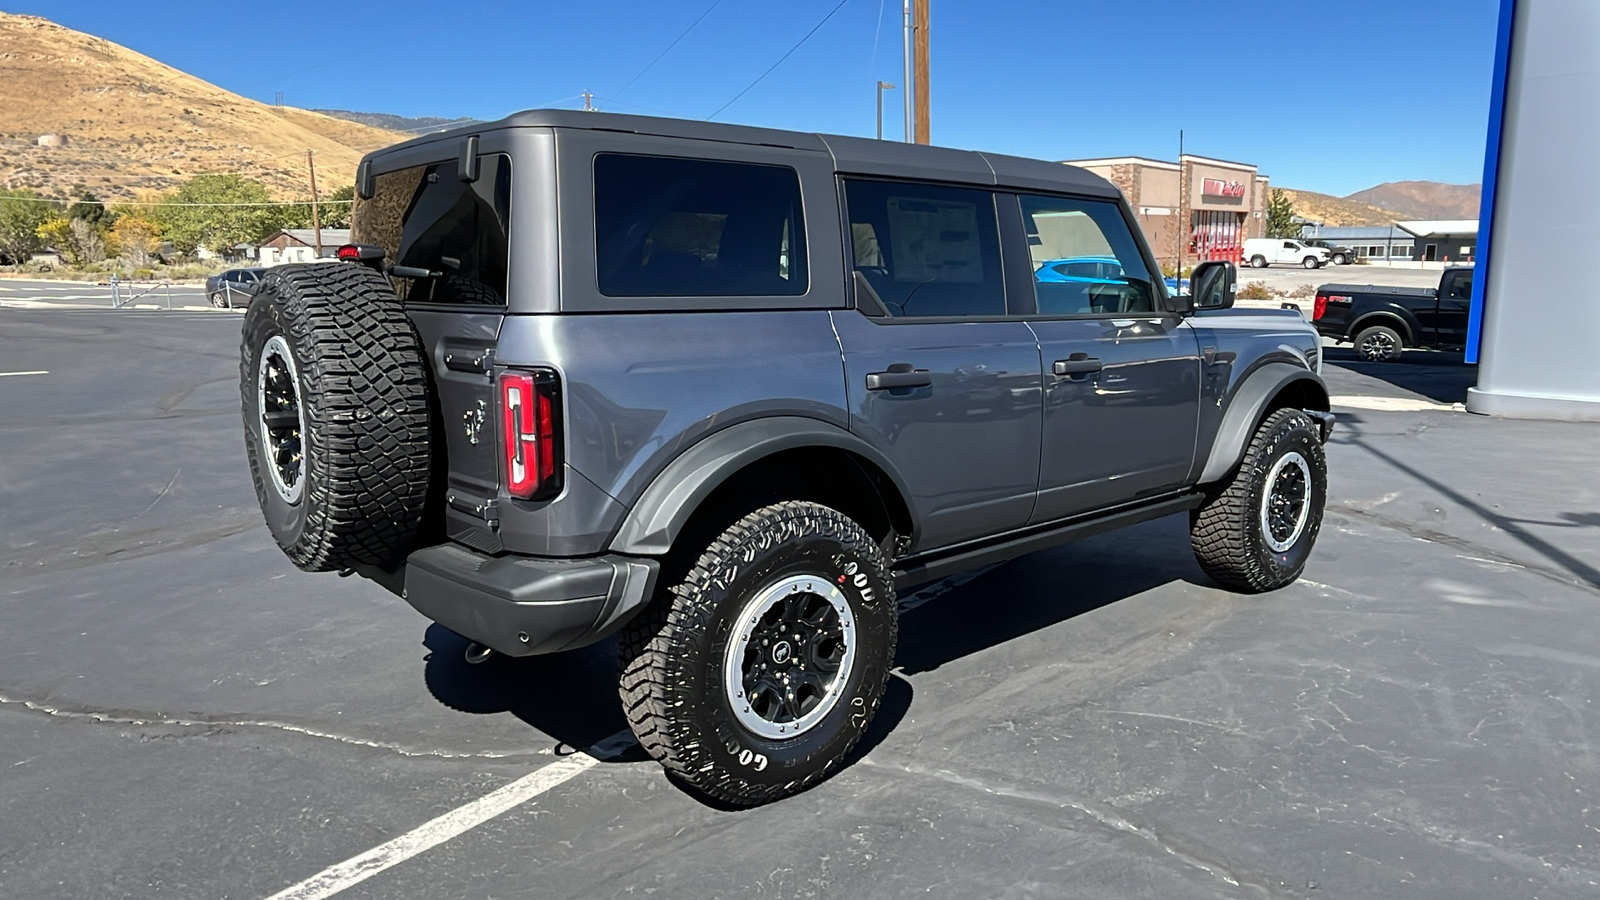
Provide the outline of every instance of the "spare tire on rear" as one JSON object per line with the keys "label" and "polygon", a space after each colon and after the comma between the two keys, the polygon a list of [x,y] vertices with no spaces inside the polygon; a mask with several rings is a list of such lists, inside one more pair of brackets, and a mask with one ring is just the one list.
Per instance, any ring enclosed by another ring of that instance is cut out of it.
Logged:
{"label": "spare tire on rear", "polygon": [[281,265],[265,274],[244,316],[241,353],[241,395],[246,447],[255,490],[272,536],[296,566],[307,571],[329,571],[367,564],[393,570],[404,558],[419,531],[428,494],[430,467],[429,381],[420,340],[385,276],[355,263]]}

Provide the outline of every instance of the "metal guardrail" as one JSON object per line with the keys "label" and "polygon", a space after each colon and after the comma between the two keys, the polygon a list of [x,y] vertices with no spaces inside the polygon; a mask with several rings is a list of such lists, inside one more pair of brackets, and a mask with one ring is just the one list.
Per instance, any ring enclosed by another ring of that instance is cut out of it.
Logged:
{"label": "metal guardrail", "polygon": [[123,296],[123,285],[114,273],[110,281],[112,297],[112,309],[123,309],[135,301],[159,289],[163,289],[165,293],[166,306],[167,310],[172,310],[171,284],[170,280],[166,279],[159,283],[153,284],[141,291]]}

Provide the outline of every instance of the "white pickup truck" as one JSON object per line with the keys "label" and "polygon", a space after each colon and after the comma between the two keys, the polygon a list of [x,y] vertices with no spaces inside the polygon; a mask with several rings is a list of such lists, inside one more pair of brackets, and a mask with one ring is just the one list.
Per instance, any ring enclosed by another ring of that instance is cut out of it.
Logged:
{"label": "white pickup truck", "polygon": [[1246,239],[1243,249],[1243,261],[1255,268],[1263,268],[1273,264],[1294,264],[1309,269],[1319,268],[1328,262],[1329,252],[1327,248],[1307,245],[1298,240],[1274,238]]}

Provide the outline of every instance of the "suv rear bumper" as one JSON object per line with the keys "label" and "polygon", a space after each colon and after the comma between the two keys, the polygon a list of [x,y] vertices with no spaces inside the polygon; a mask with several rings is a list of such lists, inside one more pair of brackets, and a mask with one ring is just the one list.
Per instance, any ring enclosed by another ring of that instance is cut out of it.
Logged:
{"label": "suv rear bumper", "polygon": [[444,544],[412,552],[405,565],[403,598],[425,616],[469,639],[509,656],[524,656],[582,647],[610,635],[643,606],[650,596],[660,564],[653,559],[613,556],[582,559],[559,559],[519,556],[490,557],[456,544]]}

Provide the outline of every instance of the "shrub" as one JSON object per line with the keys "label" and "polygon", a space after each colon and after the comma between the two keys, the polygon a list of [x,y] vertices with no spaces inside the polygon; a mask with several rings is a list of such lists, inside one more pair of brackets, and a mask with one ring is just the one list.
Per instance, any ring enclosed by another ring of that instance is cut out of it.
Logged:
{"label": "shrub", "polygon": [[1236,295],[1237,299],[1254,300],[1269,300],[1274,299],[1274,294],[1263,281],[1251,281],[1238,288]]}
{"label": "shrub", "polygon": [[1307,284],[1302,284],[1289,291],[1286,296],[1293,298],[1310,298],[1315,296],[1316,289],[1313,285]]}

